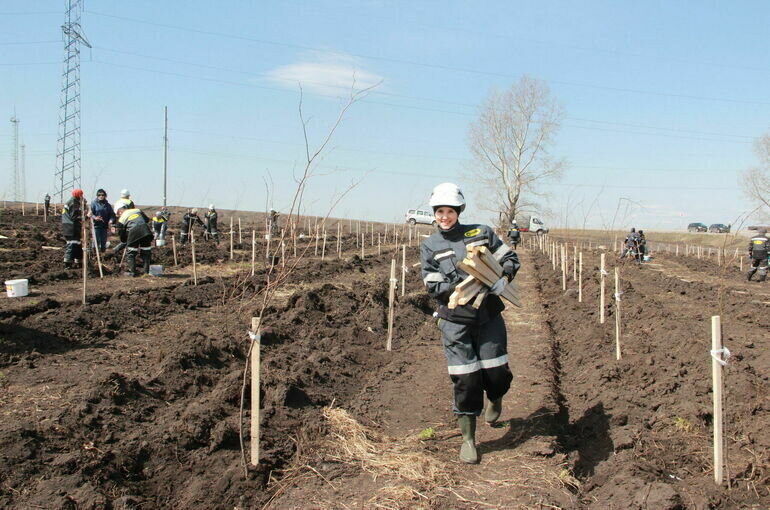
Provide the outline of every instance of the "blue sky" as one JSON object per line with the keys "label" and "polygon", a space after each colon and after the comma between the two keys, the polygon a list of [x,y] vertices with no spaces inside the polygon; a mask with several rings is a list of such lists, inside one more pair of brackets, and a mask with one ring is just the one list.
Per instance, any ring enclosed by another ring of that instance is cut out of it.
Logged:
{"label": "blue sky", "polygon": [[[347,113],[307,190],[305,212],[319,214],[354,180],[360,182],[341,202],[335,214],[368,220],[401,221],[405,208],[424,206],[432,186],[443,181],[458,182],[470,198],[465,220],[486,222],[489,218],[473,205],[484,199],[468,174],[467,129],[491,87],[506,88],[526,74],[545,81],[567,112],[552,152],[569,162],[563,178],[549,186],[551,223],[608,227],[620,205],[615,227],[678,229],[693,221],[730,223],[748,208],[738,186],[739,174],[754,163],[752,141],[770,128],[769,4],[765,2],[667,1],[418,2],[394,1],[234,2],[172,1],[86,2],[81,25],[94,49],[83,49],[81,64],[83,187],[90,196],[97,187],[105,187],[114,201],[120,188],[129,187],[139,204],[161,203],[163,107],[169,107],[169,204],[264,210],[266,201],[265,179],[273,179],[272,206],[285,211],[295,188],[293,172],[303,167],[304,146],[297,108],[301,81],[312,143],[320,141],[335,118],[354,76],[358,87],[382,81],[376,90]],[[7,119],[16,112],[26,150],[27,200],[52,191],[61,78],[63,0],[5,0],[0,6],[0,104]],[[0,123],[0,182],[11,183],[11,123]]]}

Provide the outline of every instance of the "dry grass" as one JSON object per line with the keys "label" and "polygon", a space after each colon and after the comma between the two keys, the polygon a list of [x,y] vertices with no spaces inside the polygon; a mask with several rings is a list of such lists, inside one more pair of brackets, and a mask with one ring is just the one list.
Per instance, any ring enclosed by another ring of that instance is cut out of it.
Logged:
{"label": "dry grass", "polygon": [[[335,501],[334,507],[343,508],[345,483],[339,479],[329,480],[310,465],[315,462],[334,462],[360,469],[381,483],[374,486],[370,494],[358,492],[356,500],[345,500],[353,507],[385,509],[424,509],[449,506],[460,508],[511,508],[523,510],[559,507],[544,504],[543,499],[556,492],[561,492],[570,498],[575,489],[562,479],[550,460],[523,455],[490,456],[481,467],[468,469],[446,461],[444,454],[424,451],[417,435],[401,438],[392,438],[364,426],[358,422],[343,408],[328,407],[323,409],[323,416],[329,425],[329,435],[310,449],[304,440],[297,441],[297,454],[292,467],[282,473],[280,479],[272,482],[273,496],[263,508],[283,507],[287,502],[282,496],[293,487],[302,487],[311,477],[321,480],[331,491],[318,490],[312,494],[315,502]],[[456,454],[452,445],[450,455]],[[288,501],[295,501],[290,495]]]}
{"label": "dry grass", "polygon": [[[664,243],[686,245],[697,245],[715,248],[722,247],[729,250],[737,248],[744,249],[747,243],[747,237],[753,233],[745,230],[736,233],[720,234],[655,231],[642,228],[645,232],[648,243]],[[554,237],[585,240],[599,242],[611,247],[615,238],[619,242],[623,241],[628,233],[627,231],[582,230],[578,229],[555,229],[550,232]]]}
{"label": "dry grass", "polygon": [[422,485],[432,485],[448,482],[446,466],[431,455],[415,450],[416,441],[412,439],[400,441],[385,437],[361,425],[344,410],[340,408],[327,407],[323,411],[323,415],[329,422],[332,428],[331,440],[326,444],[332,459],[341,462],[358,464],[376,480],[379,476],[387,475]]}

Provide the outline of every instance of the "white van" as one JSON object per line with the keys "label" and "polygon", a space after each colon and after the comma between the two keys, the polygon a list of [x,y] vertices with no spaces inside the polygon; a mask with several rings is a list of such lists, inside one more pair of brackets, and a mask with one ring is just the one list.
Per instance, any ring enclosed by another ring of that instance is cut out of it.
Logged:
{"label": "white van", "polygon": [[405,216],[405,221],[411,225],[420,224],[425,224],[436,225],[433,212],[428,210],[409,209]]}
{"label": "white van", "polygon": [[522,216],[517,219],[518,228],[522,232],[528,232],[537,233],[538,235],[548,233],[549,231],[548,227],[539,219],[533,216]]}

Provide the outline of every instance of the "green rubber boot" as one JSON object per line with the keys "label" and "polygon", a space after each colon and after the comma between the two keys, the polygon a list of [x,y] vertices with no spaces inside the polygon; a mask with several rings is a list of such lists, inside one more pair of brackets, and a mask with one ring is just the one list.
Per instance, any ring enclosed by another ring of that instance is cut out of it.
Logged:
{"label": "green rubber boot", "polygon": [[458,415],[458,424],[462,433],[463,441],[460,451],[460,460],[466,463],[475,464],[479,462],[478,454],[476,448],[475,441],[476,421],[476,417],[472,415]]}
{"label": "green rubber boot", "polygon": [[485,412],[485,420],[488,424],[492,424],[496,422],[500,417],[502,409],[502,397],[490,401]]}

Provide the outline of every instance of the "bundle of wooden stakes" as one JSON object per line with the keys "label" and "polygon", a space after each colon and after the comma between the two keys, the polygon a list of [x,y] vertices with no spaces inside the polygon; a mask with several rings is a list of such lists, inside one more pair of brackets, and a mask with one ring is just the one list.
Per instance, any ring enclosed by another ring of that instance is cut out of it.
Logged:
{"label": "bundle of wooden stakes", "polygon": [[[481,305],[489,290],[502,276],[503,272],[502,267],[486,247],[482,246],[474,248],[458,266],[470,276],[457,285],[450,297],[448,307],[452,309],[459,305],[465,305],[476,297],[473,307],[478,309]],[[510,281],[504,288],[500,296],[504,298],[517,307],[522,307],[516,284]]]}

